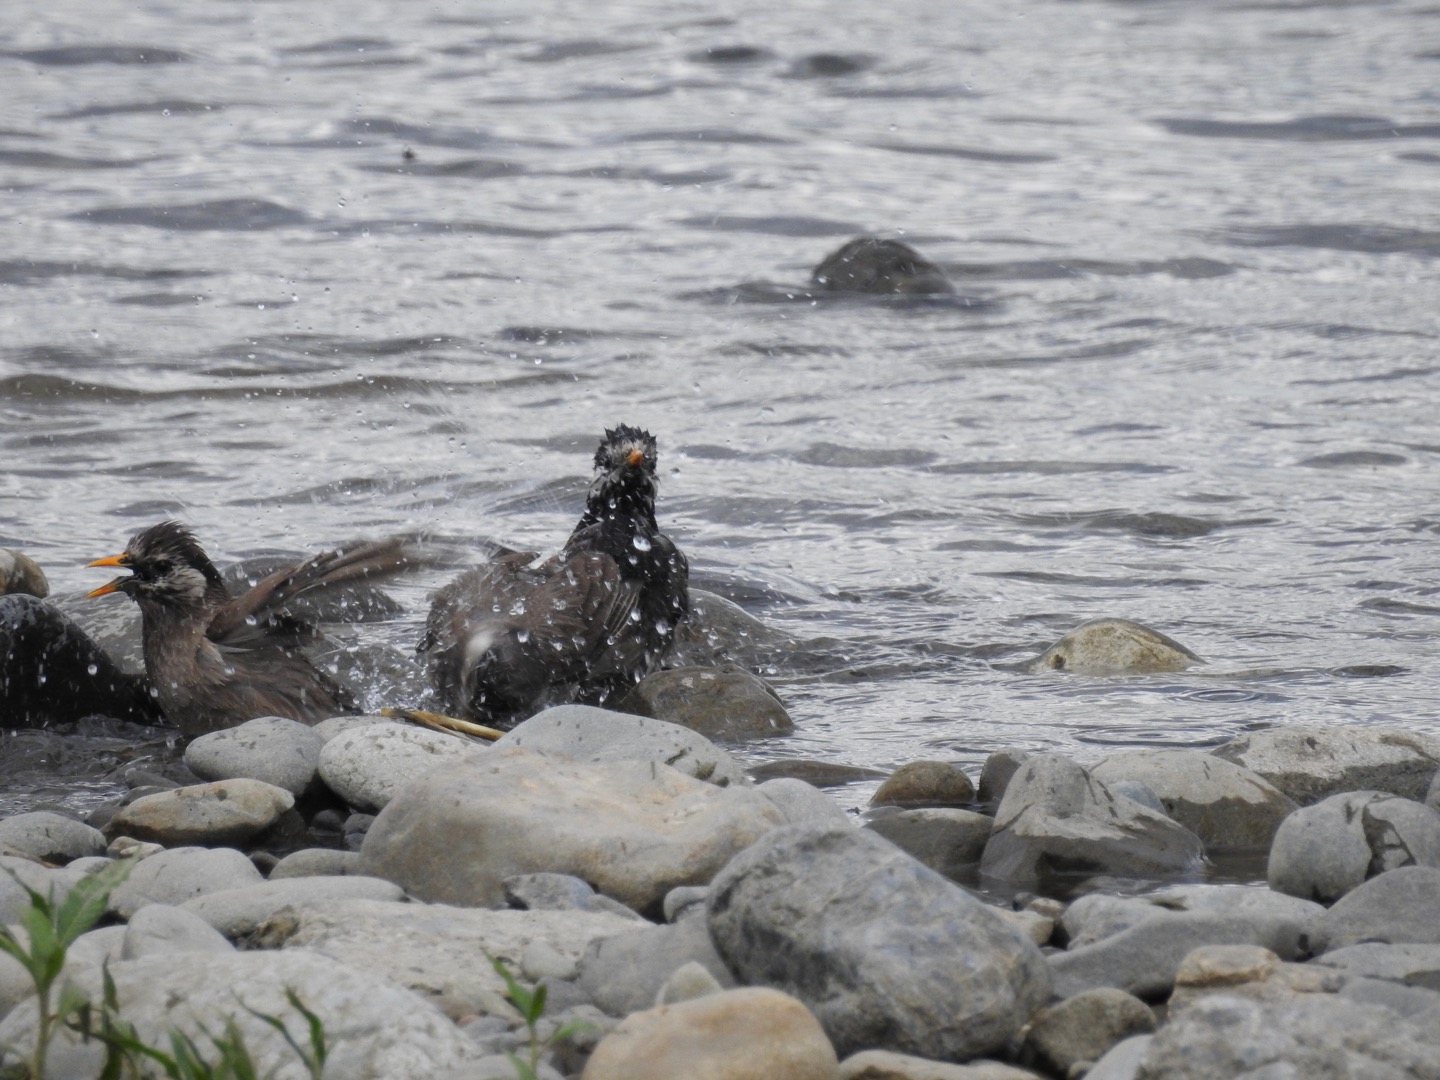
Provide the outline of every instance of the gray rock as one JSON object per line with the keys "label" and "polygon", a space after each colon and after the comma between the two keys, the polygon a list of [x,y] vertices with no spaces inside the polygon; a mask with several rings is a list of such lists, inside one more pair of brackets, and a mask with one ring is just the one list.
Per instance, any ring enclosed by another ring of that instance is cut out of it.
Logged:
{"label": "gray rock", "polygon": [[1113,789],[1118,781],[1139,781],[1161,799],[1162,812],[1198,835],[1208,851],[1267,849],[1284,818],[1297,808],[1296,803],[1254,772],[1202,751],[1177,749],[1143,749],[1112,755],[1091,770],[1094,777]]}
{"label": "gray rock", "polygon": [[[571,873],[640,912],[658,906],[666,891],[680,884],[705,884],[729,857],[783,821],[775,806],[748,785],[725,788],[699,781],[664,765],[627,760],[580,762],[498,745],[493,751],[435,771],[402,791],[381,813],[365,838],[361,853],[368,871],[401,884],[410,894],[429,901],[485,906],[502,904],[504,879],[525,872]],[[634,717],[625,719],[642,724],[661,723]]]}
{"label": "gray rock", "polygon": [[[172,1028],[190,1037],[204,1051],[213,1051],[205,1032],[221,1032],[232,1018],[263,1075],[279,1080],[305,1080],[310,1074],[277,1032],[254,1012],[279,1018],[302,1046],[308,1038],[306,1022],[286,999],[289,990],[319,1018],[328,1039],[326,1074],[353,1080],[427,1080],[469,1067],[482,1055],[445,1015],[424,1000],[372,972],[359,970],[298,948],[281,952],[208,953],[202,963],[176,963],[172,956],[156,955],[111,965],[121,1019],[133,1025],[142,1042],[166,1047]],[[52,1046],[51,1075],[81,1080],[98,1077],[102,1054],[98,1044],[78,1045],[78,1038],[65,1031]],[[26,1053],[35,1039],[35,1008],[27,1001],[0,1023],[0,1043],[11,1042]],[[98,971],[89,988],[92,1000],[99,1000]]]}
{"label": "gray rock", "polygon": [[233,951],[233,945],[208,923],[193,913],[178,907],[162,904],[150,904],[136,911],[125,928],[120,959],[137,959],[143,956],[196,952],[204,953]]}
{"label": "gray rock", "polygon": [[1050,985],[1040,951],[987,906],[881,838],[863,830],[809,830],[787,827],[770,833],[734,858],[715,879],[707,904],[710,931],[718,952],[741,982],[774,986],[796,995],[815,1012],[840,1054],[874,1046],[943,1060],[968,1059],[1002,1047],[1049,995]]}
{"label": "gray rock", "polygon": [[1273,841],[1267,871],[1271,889],[1325,903],[1332,902],[1372,876],[1407,864],[1440,867],[1440,812],[1407,799],[1374,790],[1338,794],[1295,812],[1285,820]]}
{"label": "gray rock", "polygon": [[0,853],[27,857],[53,863],[68,863],[77,858],[103,855],[108,843],[100,831],[82,822],[63,815],[45,811],[35,811],[16,815],[0,820]]}
{"label": "gray rock", "polygon": [[1157,794],[1147,785],[1137,780],[1121,780],[1106,783],[1112,794],[1130,799],[1158,813],[1168,815],[1165,805]]}
{"label": "gray rock", "polygon": [[205,894],[181,905],[182,909],[196,915],[227,937],[236,938],[253,932],[282,908],[327,907],[344,900],[399,901],[404,895],[400,888],[389,881],[363,876],[291,878],[276,881],[264,881],[244,887]]}
{"label": "gray rock", "polygon": [[1329,904],[1368,878],[1405,865],[1440,867],[1440,813],[1425,805],[1382,792],[1367,791],[1336,794],[1289,816],[1277,833],[1270,851],[1269,875],[1271,888]]}
{"label": "gray rock", "polygon": [[1332,906],[1312,927],[1309,946],[1316,954],[1366,942],[1398,944],[1440,944],[1440,868],[1409,866],[1382,873],[1349,892]]}
{"label": "gray rock", "polygon": [[341,876],[359,875],[363,873],[359,852],[324,848],[306,848],[291,853],[282,858],[270,871],[269,880],[277,880],[296,877]]}
{"label": "gray rock", "polygon": [[763,671],[790,656],[799,644],[793,637],[767,625],[730,600],[692,586],[690,590],[690,614],[676,628],[675,640],[666,661],[677,666],[716,666],[728,663],[738,664],[750,670]]}
{"label": "gray rock", "polygon": [[311,730],[321,737],[324,742],[328,742],[342,733],[367,727],[382,726],[411,727],[409,722],[374,714],[366,714],[355,716],[339,716],[328,718],[312,726]]}
{"label": "gray rock", "polygon": [[1437,771],[1428,788],[1423,800],[1424,804],[1440,812],[1440,770]]}
{"label": "gray rock", "polygon": [[1082,623],[1028,664],[1026,669],[1034,673],[1059,672],[1094,676],[1153,673],[1179,671],[1205,662],[1179,642],[1151,628],[1129,620],[1114,618],[1101,618]]}
{"label": "gray rock", "polygon": [[677,967],[657,992],[655,1003],[657,1007],[721,992],[724,987],[711,971],[697,961],[690,960]]}
{"label": "gray rock", "polygon": [[1306,994],[1333,993],[1342,988],[1346,976],[1336,970],[1313,964],[1283,962],[1272,950],[1254,945],[1205,945],[1193,950],[1185,957],[1175,975],[1175,986],[1165,1004],[1172,1014],[1201,997],[1218,992],[1265,1000],[1289,1000]]}
{"label": "gray rock", "polygon": [[123,836],[173,847],[192,845],[216,847],[240,844],[275,824],[294,805],[295,797],[288,791],[257,780],[240,778],[184,787],[149,795],[121,808],[105,827],[104,834],[113,839]]}
{"label": "gray rock", "polygon": [[1115,1044],[1129,1037],[1153,1033],[1156,1027],[1154,1014],[1146,1004],[1130,994],[1114,988],[1097,988],[1073,996],[1041,1010],[1029,1024],[1021,1046],[1021,1061],[1047,1072],[1065,1076],[1078,1066],[1097,1061]]}
{"label": "gray rock", "polygon": [[948,877],[955,877],[978,863],[991,833],[993,819],[981,814],[957,808],[936,807],[900,811],[875,818],[865,826],[893,843],[930,868]]}
{"label": "gray rock", "polygon": [[1348,1080],[1434,1080],[1440,1058],[1440,1032],[1411,1025],[1389,1009],[1364,1005],[1327,995],[1310,995],[1286,1001],[1267,1002],[1216,993],[1202,998],[1173,1018],[1152,1038],[1140,1074],[1147,1080]]}
{"label": "gray rock", "polygon": [[192,847],[181,847],[158,852],[142,860],[132,868],[125,881],[111,893],[108,910],[128,920],[147,904],[179,905],[205,894],[240,888],[260,882],[263,878],[250,860],[237,850],[226,848],[211,849]]}
{"label": "gray rock", "polygon": [[1324,727],[1307,725],[1289,725],[1241,736],[1214,749],[1212,754],[1256,772],[1303,807],[1340,792],[1374,789],[1422,801],[1440,765],[1440,737],[1415,733],[1391,726]]}
{"label": "gray rock", "polygon": [[1208,884],[1180,884],[1166,887],[1141,896],[1127,897],[1093,893],[1080,897],[1067,907],[1061,919],[1062,930],[1070,948],[1079,948],[1103,939],[1148,919],[1175,912],[1191,912],[1261,918],[1290,919],[1299,926],[1302,934],[1308,934],[1312,923],[1326,912],[1322,905],[1255,886]]}
{"label": "gray rock", "polygon": [[1432,1030],[1440,1023],[1440,991],[1420,987],[1404,985],[1387,980],[1361,977],[1347,979],[1338,992],[1344,999],[1388,1008],[1399,1015]]}
{"label": "gray rock", "polygon": [[867,236],[852,239],[827,255],[812,271],[811,284],[825,291],[874,295],[932,295],[953,293],[954,289],[942,269],[922,256],[909,245],[893,239]]}
{"label": "gray rock", "polygon": [[574,981],[579,973],[579,964],[577,959],[565,955],[544,939],[529,941],[523,948],[520,961],[520,973],[523,978],[533,983],[549,980]]}
{"label": "gray rock", "polygon": [[851,1055],[840,1062],[836,1080],[1042,1080],[1037,1074],[1029,1070],[995,1061],[978,1060],[964,1065],[942,1062],[884,1050],[865,1050]]}
{"label": "gray rock", "polygon": [[598,1007],[610,1016],[620,1017],[654,1006],[658,993],[678,967],[692,961],[699,964],[723,987],[734,987],[736,981],[712,944],[703,910],[694,910],[676,923],[648,927],[598,939],[591,943],[579,965],[579,986]]}
{"label": "gray rock", "polygon": [[48,581],[41,567],[28,556],[16,549],[0,548],[0,595],[21,593],[44,599],[49,595]]}
{"label": "gray rock", "polygon": [[1056,875],[1095,873],[1140,876],[1186,873],[1198,870],[1204,857],[1199,839],[1187,828],[1128,799],[1118,799],[1079,765],[1062,755],[1050,753],[1033,757],[1016,772],[997,811],[993,834],[983,854],[981,872],[1013,882],[1044,882]]}
{"label": "gray rock", "polygon": [[615,705],[618,711],[661,720],[680,725],[711,739],[738,740],[785,734],[794,730],[794,724],[775,691],[759,677],[732,665],[720,667],[680,667],[653,672],[638,683]]}
{"label": "gray rock", "polygon": [[305,906],[277,916],[260,931],[260,942],[265,948],[302,949],[322,953],[357,969],[379,973],[433,1000],[459,1003],[463,1012],[498,1015],[519,1021],[504,995],[505,985],[486,957],[499,958],[512,973],[522,973],[526,951],[541,941],[564,963],[574,968],[594,940],[630,931],[635,923],[613,915],[593,912],[490,910],[419,904],[340,899],[332,904]]}
{"label": "gray rock", "polygon": [[886,779],[872,797],[871,806],[892,805],[911,808],[937,806],[949,807],[967,805],[975,800],[975,788],[967,775],[957,766],[949,762],[937,761],[915,761],[904,764]]}
{"label": "gray rock", "polygon": [[758,782],[781,778],[798,779],[818,788],[835,787],[866,780],[882,780],[887,774],[881,770],[841,763],[799,758],[783,758],[754,765],[749,768],[748,774]]}
{"label": "gray rock", "polygon": [[780,810],[786,824],[810,826],[829,826],[854,825],[854,821],[836,801],[811,784],[797,778],[775,778],[758,784],[756,790]]}
{"label": "gray rock", "polygon": [[1304,926],[1296,919],[1273,915],[1231,915],[1203,912],[1169,912],[1143,921],[1099,941],[1047,957],[1056,993],[1065,998],[1096,987],[1114,987],[1146,999],[1159,998],[1170,990],[1181,962],[1193,950],[1204,945],[1225,944],[1262,945],[1287,961],[1296,957]]}
{"label": "gray rock", "polygon": [[1114,1046],[1085,1073],[1085,1080],[1136,1080],[1153,1039],[1152,1035],[1138,1035],[1124,1040]]}
{"label": "gray rock", "polygon": [[1350,976],[1379,979],[1440,991],[1440,944],[1404,944],[1362,943],[1334,949],[1315,959],[1312,963],[1335,968]]}
{"label": "gray rock", "polygon": [[572,875],[553,873],[533,873],[516,875],[505,879],[503,883],[505,898],[510,906],[526,910],[573,910],[607,912],[634,921],[649,923],[631,909],[607,896],[598,893],[585,881]]}
{"label": "gray rock", "polygon": [[662,902],[662,911],[665,922],[676,922],[684,913],[697,904],[704,904],[709,894],[709,886],[681,886],[669,891]]}
{"label": "gray rock", "polygon": [[749,786],[749,782],[737,759],[698,733],[677,724],[573,703],[549,708],[524,721],[493,745],[496,750],[518,747],[586,762],[634,761],[662,763],[689,776],[721,786]]}
{"label": "gray rock", "polygon": [[1020,767],[1033,756],[1029,751],[1017,748],[1004,748],[989,755],[982,766],[976,798],[987,807],[998,806],[1011,780]]}
{"label": "gray rock", "polygon": [[315,779],[320,749],[327,740],[311,727],[291,719],[269,716],[254,719],[233,728],[208,733],[191,741],[184,751],[185,765],[200,778],[211,781],[246,777],[272,784],[298,796],[304,793]]}
{"label": "gray rock", "polygon": [[441,767],[486,751],[478,744],[461,737],[410,725],[368,724],[342,730],[325,742],[319,754],[318,771],[326,786],[350,805],[364,811],[380,811],[401,788]]}

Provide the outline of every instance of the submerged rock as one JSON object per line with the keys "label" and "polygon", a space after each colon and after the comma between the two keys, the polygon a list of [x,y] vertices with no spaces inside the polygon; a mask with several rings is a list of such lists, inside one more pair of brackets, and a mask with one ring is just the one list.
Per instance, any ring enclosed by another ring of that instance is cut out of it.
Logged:
{"label": "submerged rock", "polygon": [[1440,736],[1422,734],[1391,726],[1343,726],[1289,725],[1241,736],[1217,747],[1210,753],[1256,772],[1303,807],[1338,793],[1362,790],[1384,791],[1418,801],[1424,799],[1428,788],[1440,767]]}
{"label": "submerged rock", "polygon": [[618,711],[662,720],[683,726],[708,738],[727,740],[754,738],[787,733],[793,730],[794,724],[775,691],[759,677],[734,666],[716,667],[691,666],[657,671],[643,678],[615,705]]}
{"label": "submerged rock", "polygon": [[710,933],[722,958],[742,982],[772,986],[793,994],[813,1010],[840,1054],[876,1046],[940,1060],[964,1060],[1002,1048],[1049,996],[1050,983],[1039,949],[984,903],[866,830],[810,830],[791,827],[773,832],[735,857],[714,880],[707,902]]}
{"label": "submerged rock", "polygon": [[932,807],[899,811],[881,816],[867,823],[866,828],[884,837],[930,868],[947,877],[953,878],[978,864],[991,833],[993,822],[989,817],[960,808]]}
{"label": "submerged rock", "polygon": [[1086,675],[1124,675],[1180,671],[1205,661],[1169,636],[1139,623],[1120,618],[1101,618],[1081,623],[1025,667],[1032,673],[1059,672]]}
{"label": "submerged rock", "polygon": [[1103,873],[1136,876],[1187,873],[1200,869],[1204,853],[1198,836],[1178,823],[1130,799],[1118,798],[1078,764],[1060,754],[1049,753],[1030,758],[1012,778],[996,814],[993,835],[987,843],[981,863],[982,873],[1013,882],[1044,882],[1055,876]]}
{"label": "submerged rock", "polygon": [[[571,873],[640,912],[658,906],[670,887],[705,883],[735,853],[784,821],[774,805],[748,785],[724,788],[695,779],[665,765],[641,761],[581,762],[496,744],[495,749],[433,771],[401,790],[378,816],[361,846],[366,870],[396,882],[421,899],[462,905],[498,906],[504,903],[504,879],[525,872]],[[636,723],[659,724],[625,716]]]}
{"label": "submerged rock", "polygon": [[851,240],[824,258],[812,272],[812,283],[826,291],[887,295],[952,294],[953,287],[939,267],[924,258],[910,246],[899,241],[872,237],[859,237]]}

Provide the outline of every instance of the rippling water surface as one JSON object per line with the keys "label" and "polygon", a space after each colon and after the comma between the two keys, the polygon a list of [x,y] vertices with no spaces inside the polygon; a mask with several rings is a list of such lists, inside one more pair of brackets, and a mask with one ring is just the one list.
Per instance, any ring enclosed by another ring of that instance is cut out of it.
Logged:
{"label": "rippling water surface", "polygon": [[[407,528],[553,549],[577,518],[596,437],[616,421],[648,425],[662,440],[661,522],[690,555],[695,578],[801,642],[770,674],[799,724],[797,735],[743,751],[753,760],[802,755],[886,768],[923,756],[977,764],[996,747],[1061,748],[1092,761],[1117,745],[1207,746],[1254,727],[1290,722],[1393,722],[1440,732],[1435,656],[1440,617],[1440,384],[1436,268],[1440,241],[1440,10],[1427,0],[1386,2],[634,3],[10,2],[0,44],[0,544],[24,548],[70,598],[103,580],[82,566],[166,515],[185,519],[220,563]],[[1085,618],[1137,618],[1181,640],[1211,663],[1183,675],[1098,679],[1005,671]],[[849,236],[903,237],[947,270],[959,293],[941,302],[814,299],[805,291],[810,267]],[[136,756],[123,739],[73,735],[70,742],[10,740],[0,810],[58,800],[80,809],[118,787],[108,770]],[[338,637],[389,658],[365,682],[370,706],[411,694],[410,655],[436,575],[398,588],[406,614]],[[105,630],[126,604],[69,603],[79,620]]]}

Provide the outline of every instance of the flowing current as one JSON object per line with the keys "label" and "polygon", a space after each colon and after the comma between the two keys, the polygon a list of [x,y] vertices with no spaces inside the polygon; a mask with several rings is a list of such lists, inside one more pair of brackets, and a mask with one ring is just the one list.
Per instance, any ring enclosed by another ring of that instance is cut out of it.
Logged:
{"label": "flowing current", "polygon": [[[797,721],[796,734],[739,749],[750,763],[800,756],[886,769],[920,757],[977,765],[1001,746],[1065,750],[1086,761],[1132,746],[1204,747],[1269,724],[1384,722],[1440,733],[1440,361],[1440,11],[1430,2],[1166,2],[616,3],[8,2],[0,42],[0,546],[20,547],[47,568],[58,603],[133,663],[134,610],[123,598],[74,599],[107,578],[83,566],[163,517],[182,518],[221,565],[257,555],[305,555],[352,537],[422,529],[478,554],[483,539],[553,551],[577,519],[600,431],[619,422],[648,426],[661,440],[660,523],[690,557],[694,584],[734,599],[787,642],[761,665]],[[81,812],[124,789],[122,768],[173,753],[154,732],[86,727],[4,737],[0,813],[56,804]],[[1080,622],[1102,615],[1140,620],[1180,640],[1210,662],[1181,675],[1093,678],[1010,670]],[[399,614],[333,632],[332,662],[359,682],[368,707],[410,703],[424,690],[412,656],[431,592],[451,570],[396,585]],[[809,269],[848,238],[864,234],[902,238],[945,269],[958,293],[929,302],[811,296]],[[840,798],[862,806],[874,784],[856,784]]]}

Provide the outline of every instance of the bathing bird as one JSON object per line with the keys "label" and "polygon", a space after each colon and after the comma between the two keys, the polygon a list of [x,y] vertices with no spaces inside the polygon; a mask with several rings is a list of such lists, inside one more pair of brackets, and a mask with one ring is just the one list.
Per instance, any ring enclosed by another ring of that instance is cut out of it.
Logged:
{"label": "bathing bird", "polygon": [[529,552],[508,554],[465,573],[435,594],[420,650],[445,706],[462,717],[506,728],[548,705],[572,701],[599,704],[611,701],[659,666],[689,608],[687,560],[671,540],[660,531],[655,518],[657,442],[648,431],[623,425],[606,431],[594,456],[594,472],[584,512],[559,554],[543,560]]}
{"label": "bathing bird", "polygon": [[312,624],[289,609],[297,601],[347,585],[387,577],[411,565],[405,543],[398,539],[354,543],[275,571],[238,596],[233,595],[191,531],[176,521],[164,521],[133,535],[121,554],[89,563],[93,567],[119,567],[130,572],[88,593],[89,598],[122,592],[138,603],[142,618],[142,651],[151,691],[167,720],[189,737],[233,726],[259,716],[278,715],[309,724],[356,709],[354,694],[304,656],[301,648],[322,638]]}

